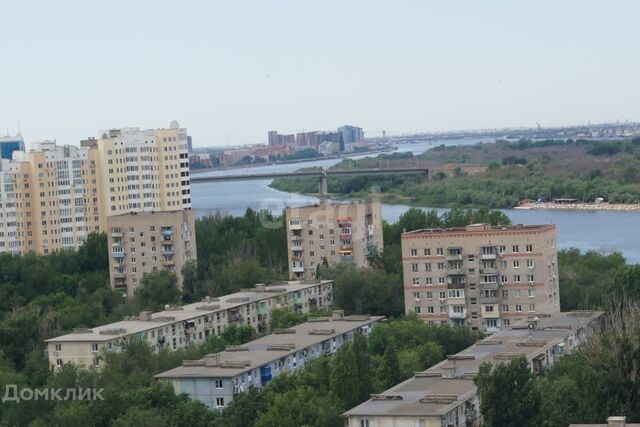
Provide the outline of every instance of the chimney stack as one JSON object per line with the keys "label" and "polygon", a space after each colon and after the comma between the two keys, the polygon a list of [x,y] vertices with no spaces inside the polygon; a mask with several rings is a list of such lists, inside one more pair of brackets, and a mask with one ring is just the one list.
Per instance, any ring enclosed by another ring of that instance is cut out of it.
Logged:
{"label": "chimney stack", "polygon": [[609,416],[607,420],[607,427],[625,427],[626,425],[626,416]]}

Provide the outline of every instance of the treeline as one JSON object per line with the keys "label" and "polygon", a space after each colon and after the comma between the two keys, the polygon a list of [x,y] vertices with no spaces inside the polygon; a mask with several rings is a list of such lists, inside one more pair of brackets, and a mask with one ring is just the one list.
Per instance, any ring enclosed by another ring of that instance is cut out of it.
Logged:
{"label": "treeline", "polygon": [[[481,412],[487,425],[503,427],[564,427],[571,423],[603,423],[610,415],[626,415],[628,422],[640,422],[640,383],[638,379],[638,367],[640,363],[640,332],[637,326],[640,322],[640,308],[636,299],[615,303],[606,315],[601,334],[594,336],[582,347],[572,354],[565,356],[542,377],[533,376],[526,360],[522,358],[494,367],[482,365],[476,381],[481,399]],[[636,286],[640,276],[637,270],[633,281]]]}
{"label": "treeline", "polygon": [[[453,167],[451,173],[435,172],[427,183],[414,176],[371,177],[347,177],[335,178],[329,181],[328,191],[341,196],[362,197],[370,193],[382,193],[384,202],[436,207],[469,207],[510,208],[516,206],[523,199],[575,198],[585,202],[592,202],[599,196],[612,203],[640,203],[640,189],[637,185],[640,174],[640,139],[636,138],[631,141],[610,141],[588,140],[503,141],[469,146],[444,146],[435,147],[418,156],[405,153],[398,157],[386,155],[354,161],[347,159],[334,167],[338,169],[389,167]],[[293,180],[278,179],[271,183],[273,187],[283,191],[307,193],[317,192],[315,181],[307,179]],[[470,176],[455,172],[460,166],[485,166],[486,170]]]}

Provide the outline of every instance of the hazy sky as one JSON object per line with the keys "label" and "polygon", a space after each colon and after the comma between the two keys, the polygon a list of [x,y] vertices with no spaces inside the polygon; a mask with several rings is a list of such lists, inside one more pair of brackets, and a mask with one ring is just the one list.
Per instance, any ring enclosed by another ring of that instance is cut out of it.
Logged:
{"label": "hazy sky", "polygon": [[270,128],[286,132],[334,128],[345,123],[362,126],[368,135],[378,134],[384,129],[391,133],[514,126],[556,125],[619,120],[640,120],[640,24],[640,3],[632,1],[407,1],[401,0],[241,1],[56,1],[0,0],[0,135],[20,128],[28,142],[55,138],[62,143],[73,143],[112,126],[168,127],[173,118],[189,129],[196,146],[265,142]]}

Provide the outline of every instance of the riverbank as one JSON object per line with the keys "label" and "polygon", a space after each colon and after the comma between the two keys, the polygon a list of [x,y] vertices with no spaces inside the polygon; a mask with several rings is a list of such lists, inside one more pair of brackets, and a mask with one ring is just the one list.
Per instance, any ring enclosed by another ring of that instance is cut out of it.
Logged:
{"label": "riverbank", "polygon": [[513,208],[515,209],[524,210],[536,209],[534,210],[552,210],[575,211],[593,211],[597,210],[610,211],[640,212],[640,204],[632,204],[588,203],[559,204],[551,202],[524,202]]}

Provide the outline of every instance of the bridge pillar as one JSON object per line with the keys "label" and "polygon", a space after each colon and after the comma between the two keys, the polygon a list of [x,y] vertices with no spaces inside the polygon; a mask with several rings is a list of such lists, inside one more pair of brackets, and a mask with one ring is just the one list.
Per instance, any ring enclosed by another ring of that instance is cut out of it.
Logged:
{"label": "bridge pillar", "polygon": [[319,179],[319,195],[320,199],[324,201],[328,198],[328,182],[327,175],[325,171],[323,171],[321,176]]}
{"label": "bridge pillar", "polygon": [[429,169],[425,169],[424,172],[423,178],[424,182],[426,182],[428,181],[430,177],[430,173]]}

